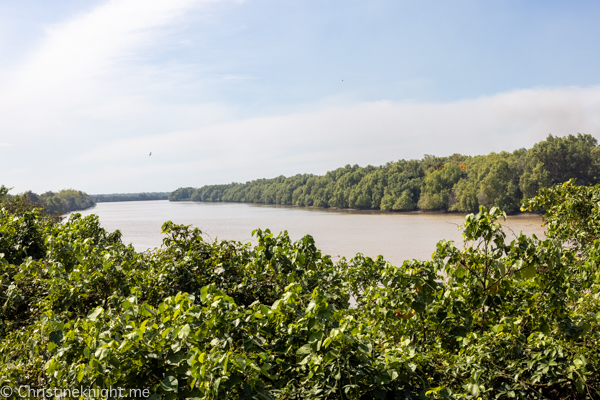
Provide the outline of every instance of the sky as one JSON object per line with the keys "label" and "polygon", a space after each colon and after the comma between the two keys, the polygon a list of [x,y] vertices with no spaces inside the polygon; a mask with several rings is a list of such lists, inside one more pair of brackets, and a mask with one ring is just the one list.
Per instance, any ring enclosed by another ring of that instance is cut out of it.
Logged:
{"label": "sky", "polygon": [[0,5],[0,182],[17,193],[29,190],[40,193],[72,188],[92,194],[168,191],[188,187],[308,173],[321,174],[347,164],[380,165],[400,159],[420,159],[425,154],[445,156],[455,153],[473,155],[527,148],[551,134],[557,136],[586,132],[600,139],[600,1],[525,1],[279,0],[1,0]]}

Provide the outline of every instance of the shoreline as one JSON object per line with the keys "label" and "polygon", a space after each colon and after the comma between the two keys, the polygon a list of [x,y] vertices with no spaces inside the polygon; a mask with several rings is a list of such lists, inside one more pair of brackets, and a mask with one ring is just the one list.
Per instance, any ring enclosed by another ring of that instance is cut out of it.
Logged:
{"label": "shoreline", "polygon": [[[289,208],[306,209],[306,210],[328,212],[328,211],[341,212],[350,211],[351,213],[376,214],[382,214],[386,215],[395,214],[403,215],[420,214],[443,214],[467,216],[472,213],[456,211],[436,210],[422,210],[418,209],[410,211],[370,209],[349,208],[329,207],[324,207],[306,206],[279,204],[271,204],[248,202],[211,201],[174,200],[168,200],[169,202],[178,203],[196,203],[219,204],[245,204],[253,206],[262,207]],[[530,212],[523,212],[519,211],[514,213],[506,213],[507,217],[524,216],[536,215],[541,217],[541,214]]]}

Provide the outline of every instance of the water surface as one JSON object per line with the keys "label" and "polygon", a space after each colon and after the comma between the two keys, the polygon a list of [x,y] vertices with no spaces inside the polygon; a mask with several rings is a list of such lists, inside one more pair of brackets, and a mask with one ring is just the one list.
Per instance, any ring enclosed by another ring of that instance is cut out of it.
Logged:
{"label": "water surface", "polygon": [[[306,234],[312,235],[318,248],[335,259],[344,256],[349,259],[359,252],[374,257],[380,254],[387,260],[398,266],[405,259],[428,259],[435,250],[436,243],[443,239],[453,240],[462,245],[461,231],[457,228],[464,223],[464,215],[445,213],[425,213],[421,212],[397,213],[373,211],[317,209],[235,203],[171,202],[165,200],[151,201],[98,203],[96,207],[83,211],[82,215],[97,214],[103,227],[110,231],[118,229],[123,233],[123,242],[132,244],[139,251],[160,246],[162,241],[161,228],[162,223],[169,220],[179,224],[192,225],[201,229],[208,239],[225,239],[256,243],[250,232],[257,228],[268,229],[275,233],[287,230],[294,241]],[[521,231],[527,235],[535,234],[540,238],[545,238],[540,216],[535,215],[510,216],[504,224],[509,238]]]}

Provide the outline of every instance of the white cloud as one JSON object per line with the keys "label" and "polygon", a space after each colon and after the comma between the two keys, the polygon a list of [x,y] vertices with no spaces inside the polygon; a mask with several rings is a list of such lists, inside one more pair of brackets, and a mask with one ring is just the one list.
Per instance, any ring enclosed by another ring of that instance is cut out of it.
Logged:
{"label": "white cloud", "polygon": [[[4,73],[0,88],[0,126],[4,135],[12,133],[32,137],[65,133],[69,118],[76,116],[81,109],[99,107],[107,111],[110,107],[117,117],[124,113],[133,114],[139,111],[134,104],[114,105],[116,99],[122,103],[136,103],[139,99],[136,90],[128,91],[127,83],[132,82],[137,88],[152,87],[152,78],[156,79],[156,72],[152,74],[147,66],[143,67],[140,61],[141,51],[152,47],[166,33],[165,29],[172,27],[182,20],[187,12],[195,7],[218,2],[218,0],[110,0],[88,13],[68,22],[51,27],[35,51],[15,71]],[[103,118],[111,118],[114,114],[109,112]]]}
{"label": "white cloud", "polygon": [[[284,174],[288,175],[305,172],[322,172],[351,163],[378,165],[402,158],[420,158],[424,154],[450,155],[456,152],[473,155],[527,147],[543,139],[550,133],[560,136],[580,132],[600,136],[600,87],[522,90],[474,99],[448,103],[404,103],[376,102],[283,116],[257,118],[172,133],[116,141],[76,157],[72,161],[76,166],[91,163],[122,166],[121,171],[128,171],[139,180],[154,178],[167,184],[199,186],[208,183],[224,183]],[[138,158],[131,155],[142,153],[146,158]],[[145,149],[154,153],[149,159]],[[116,179],[107,173],[107,181]]]}

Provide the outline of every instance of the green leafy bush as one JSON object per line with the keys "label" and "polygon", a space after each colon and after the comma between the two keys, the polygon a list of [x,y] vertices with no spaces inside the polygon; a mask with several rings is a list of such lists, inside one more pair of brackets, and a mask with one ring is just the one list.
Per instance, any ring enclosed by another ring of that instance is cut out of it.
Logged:
{"label": "green leafy bush", "polygon": [[596,238],[598,208],[588,202],[600,196],[600,187],[575,187],[571,183],[543,190],[523,207],[547,210],[548,240],[520,235],[509,242],[498,221],[505,216],[497,207],[466,216],[464,228],[465,247],[459,249],[452,242],[440,241],[430,261],[406,261],[399,266],[360,255],[335,262],[319,251],[310,235],[292,243],[286,231],[276,236],[267,230],[256,230],[257,246],[230,241],[205,242],[199,229],[167,222],[163,226],[163,247],[140,253],[122,243],[119,232],[109,233],[101,228],[97,217],[74,215],[62,225],[51,221],[35,210],[18,216],[3,209],[0,216],[0,386],[115,388],[148,388],[154,398],[245,399],[389,399],[420,398],[484,399],[507,398],[534,399],[583,399],[600,397],[598,341],[600,337],[600,243]]}

